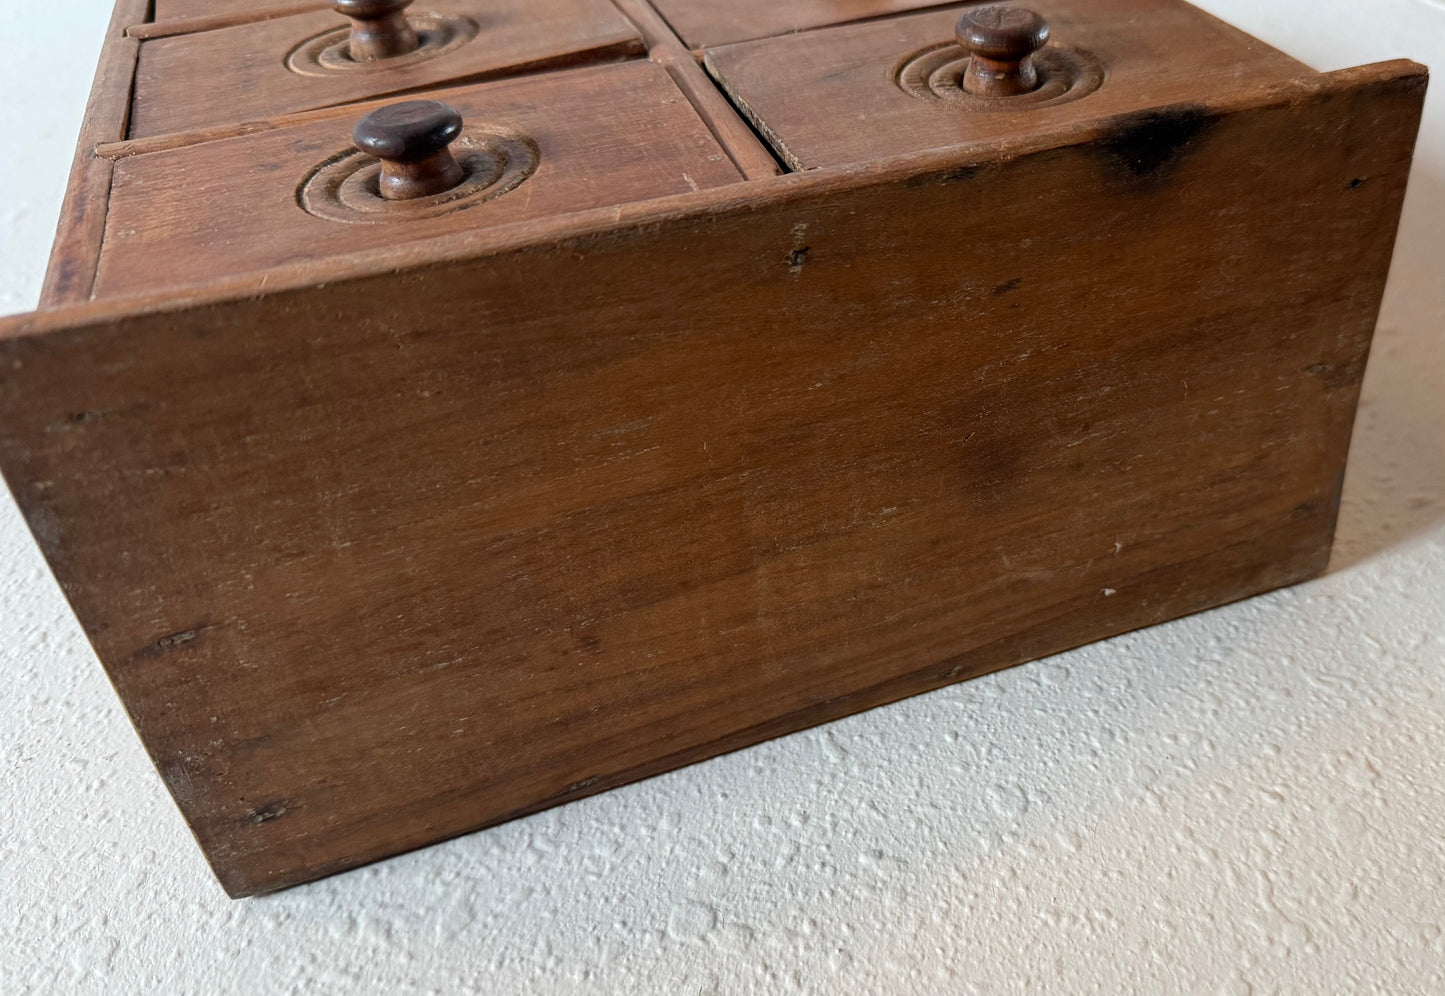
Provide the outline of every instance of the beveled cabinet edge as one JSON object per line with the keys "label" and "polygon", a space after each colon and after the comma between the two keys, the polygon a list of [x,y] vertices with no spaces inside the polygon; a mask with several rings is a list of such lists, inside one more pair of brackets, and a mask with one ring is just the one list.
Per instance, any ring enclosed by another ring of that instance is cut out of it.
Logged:
{"label": "beveled cabinet edge", "polygon": [[[88,325],[145,313],[178,313],[235,299],[296,290],[518,250],[614,236],[632,229],[682,222],[700,222],[735,211],[754,211],[813,196],[895,182],[920,182],[957,171],[980,169],[1030,154],[1106,139],[1158,114],[1159,108],[1065,125],[1051,131],[887,157],[873,161],[748,180],[723,187],[407,242],[393,247],[346,254],[161,291],[121,294],[98,300],[87,299],[101,244],[97,237],[84,296],[76,297],[73,281],[65,285],[69,292],[46,297],[36,312],[0,318],[0,339],[81,330]],[[1282,84],[1260,87],[1189,105],[1191,110],[1212,116],[1278,106],[1292,106],[1316,96],[1394,82],[1423,90],[1430,79],[1427,67],[1406,58],[1305,76]],[[63,217],[57,248],[75,238],[68,215]]]}
{"label": "beveled cabinet edge", "polygon": [[328,5],[326,0],[276,0],[261,7],[243,11],[234,11],[218,14],[201,14],[158,20],[144,20],[130,23],[125,33],[130,37],[142,40],[201,32],[288,16],[323,9]]}
{"label": "beveled cabinet edge", "polygon": [[78,139],[55,237],[39,299],[39,307],[44,309],[89,299],[97,270],[108,209],[113,163],[93,153],[98,145],[123,139],[128,129],[129,113],[140,41],[126,36],[126,28],[147,16],[151,0],[119,0],[107,29]]}

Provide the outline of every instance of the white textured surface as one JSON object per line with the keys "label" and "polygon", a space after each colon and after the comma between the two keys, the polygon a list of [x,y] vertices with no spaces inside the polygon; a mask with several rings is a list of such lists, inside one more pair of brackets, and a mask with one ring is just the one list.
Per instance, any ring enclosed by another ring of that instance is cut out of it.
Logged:
{"label": "white textured surface", "polygon": [[[0,993],[872,994],[1445,994],[1445,239],[1445,94],[1435,93],[1355,443],[1332,574],[1314,583],[939,692],[275,897],[232,903],[214,883],[9,500],[0,496]],[[108,0],[67,0],[0,38],[0,312],[34,304]],[[1445,67],[1445,6],[1435,0],[1208,0],[1205,6],[1322,69],[1404,55]]]}

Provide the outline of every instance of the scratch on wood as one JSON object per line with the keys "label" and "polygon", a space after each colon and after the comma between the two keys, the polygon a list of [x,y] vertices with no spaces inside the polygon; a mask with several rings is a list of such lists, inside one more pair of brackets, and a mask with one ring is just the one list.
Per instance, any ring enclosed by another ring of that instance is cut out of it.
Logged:
{"label": "scratch on wood", "polygon": [[254,825],[270,822],[280,818],[292,809],[283,801],[274,801],[248,809],[243,818],[244,822]]}
{"label": "scratch on wood", "polygon": [[131,656],[131,660],[153,659],[192,642],[216,628],[210,624],[202,624],[186,630],[164,636],[152,643],[138,650]]}
{"label": "scratch on wood", "polygon": [[111,412],[104,410],[86,410],[69,414],[63,418],[46,426],[44,430],[48,433],[55,433],[69,431],[104,417]]}
{"label": "scratch on wood", "polygon": [[808,226],[806,222],[799,222],[794,224],[791,231],[792,243],[792,248],[787,256],[790,274],[795,278],[799,276],[811,250],[810,246],[806,244]]}
{"label": "scratch on wood", "polygon": [[558,796],[566,796],[586,789],[596,784],[601,781],[601,776],[591,776],[572,783],[567,786],[558,793]]}

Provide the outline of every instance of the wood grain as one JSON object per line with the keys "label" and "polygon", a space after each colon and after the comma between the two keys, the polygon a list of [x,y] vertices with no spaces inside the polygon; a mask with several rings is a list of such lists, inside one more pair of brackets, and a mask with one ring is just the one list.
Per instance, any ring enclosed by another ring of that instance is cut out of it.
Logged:
{"label": "wood grain", "polygon": [[497,0],[481,9],[461,0],[440,0],[427,6],[430,13],[472,17],[481,31],[470,43],[434,59],[375,72],[351,72],[307,77],[288,70],[284,60],[304,40],[347,25],[345,18],[325,10],[193,34],[148,40],[141,45],[129,137],[189,131],[255,120],[430,87],[476,81],[533,70],[625,58],[645,52],[638,33],[607,0],[549,0],[545,5],[527,0]]}
{"label": "wood grain", "polygon": [[1048,131],[1074,121],[1105,118],[1123,113],[1195,103],[1204,98],[1285,82],[1310,71],[1308,67],[1188,5],[1171,0],[1044,0],[1032,5],[1050,21],[1054,44],[1084,48],[1102,63],[1106,75],[1102,88],[1083,99],[1054,106],[1019,105],[1017,110],[978,111],[917,99],[892,82],[896,67],[910,55],[935,44],[952,42],[958,10],[941,11],[713,49],[705,55],[708,69],[780,155],[794,169],[871,161],[908,149],[928,149]]}
{"label": "wood grain", "polygon": [[[1391,64],[1198,103],[1207,126],[1146,174],[1119,147],[1148,118],[1131,114],[959,153],[903,156],[860,170],[818,170],[633,206],[308,263],[178,298],[99,303],[0,325],[0,467],[157,764],[226,888],[238,896],[295,884],[929,688],[1307,578],[1325,568],[1354,408],[1398,218],[1426,78],[1418,66]],[[1019,242],[960,238],[978,229],[1032,234]]]}
{"label": "wood grain", "polygon": [[150,21],[131,25],[126,32],[129,36],[140,39],[165,37],[211,30],[329,8],[329,0],[264,0],[258,3],[245,0],[221,0],[217,3],[206,0],[156,0]]}
{"label": "wood grain", "polygon": [[151,20],[156,22],[181,20],[201,17],[242,16],[251,15],[258,11],[265,13],[275,9],[288,9],[293,12],[309,9],[318,9],[329,6],[329,0],[246,0],[154,0]]}
{"label": "wood grain", "polygon": [[858,21],[946,5],[948,0],[767,0],[653,0],[654,4],[689,47],[696,49],[803,31],[809,29]]}
{"label": "wood grain", "polygon": [[535,143],[542,163],[533,177],[497,199],[446,215],[375,224],[349,224],[310,215],[298,207],[297,188],[317,165],[352,147],[352,128],[377,102],[261,134],[124,158],[116,162],[110,212],[95,294],[104,295],[201,283],[214,276],[263,270],[289,263],[598,207],[616,205],[732,183],[743,179],[661,67],[648,62],[632,62],[565,71],[427,93],[455,107],[470,126],[511,130]]}

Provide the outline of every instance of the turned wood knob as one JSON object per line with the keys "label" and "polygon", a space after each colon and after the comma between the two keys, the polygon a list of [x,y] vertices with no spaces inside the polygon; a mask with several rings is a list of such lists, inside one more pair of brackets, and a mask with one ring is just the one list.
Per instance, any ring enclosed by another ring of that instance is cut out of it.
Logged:
{"label": "turned wood knob", "polygon": [[333,0],[334,9],[351,20],[349,53],[352,60],[358,62],[370,62],[402,55],[415,51],[419,45],[418,35],[403,13],[413,0]]}
{"label": "turned wood knob", "polygon": [[381,161],[380,195],[389,200],[405,200],[438,194],[457,186],[464,179],[464,171],[448,147],[460,134],[463,123],[461,115],[449,105],[435,100],[415,100],[390,105],[369,113],[355,127],[353,137],[357,148]]}
{"label": "turned wood knob", "polygon": [[1008,97],[1028,93],[1038,88],[1039,80],[1032,56],[1046,45],[1049,38],[1049,26],[1042,16],[1026,8],[999,5],[978,8],[967,13],[959,20],[956,29],[957,41],[970,56],[962,87],[970,93],[986,97]]}

